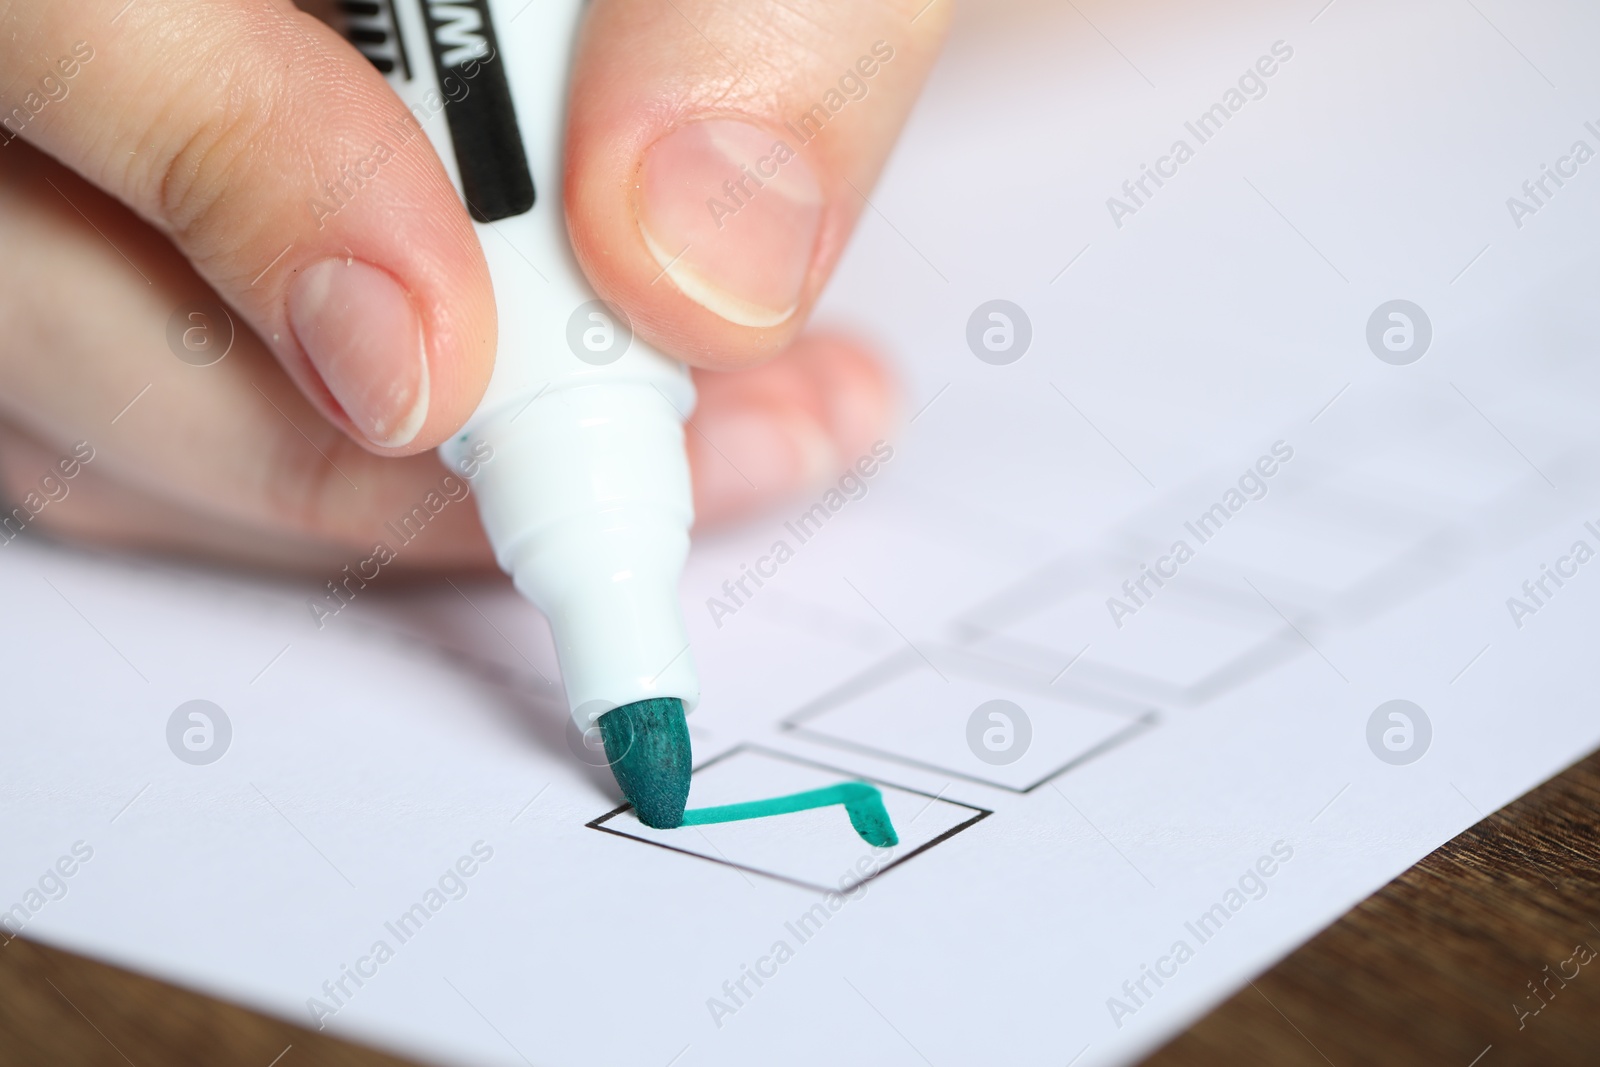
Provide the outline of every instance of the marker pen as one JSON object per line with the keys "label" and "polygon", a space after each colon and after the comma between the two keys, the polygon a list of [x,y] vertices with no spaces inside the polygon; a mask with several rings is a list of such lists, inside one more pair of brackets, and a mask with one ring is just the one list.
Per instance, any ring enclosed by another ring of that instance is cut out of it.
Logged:
{"label": "marker pen", "polygon": [[572,254],[561,204],[561,155],[571,53],[583,0],[340,0],[346,36],[384,73],[410,112],[391,126],[396,141],[430,138],[473,218],[490,269],[498,310],[499,346],[488,392],[462,430],[439,450],[448,466],[492,454],[473,481],[479,512],[498,561],[520,591],[544,612],[552,628],[569,709],[587,739],[599,728],[613,772],[643,822],[678,826],[688,793],[689,745],[683,714],[698,702],[699,685],[677,594],[693,515],[682,423],[695,405],[695,392],[686,368],[633,337],[625,319],[595,298]]}

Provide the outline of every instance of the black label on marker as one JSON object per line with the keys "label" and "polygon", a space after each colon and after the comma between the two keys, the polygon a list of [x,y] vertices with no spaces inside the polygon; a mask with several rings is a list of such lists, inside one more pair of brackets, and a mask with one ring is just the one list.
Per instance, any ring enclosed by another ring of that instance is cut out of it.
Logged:
{"label": "black label on marker", "polygon": [[412,71],[409,58],[391,0],[339,0],[345,37],[383,74],[391,76],[398,72],[407,83],[412,80]]}
{"label": "black label on marker", "polygon": [[489,222],[527,212],[535,203],[535,190],[487,0],[422,0],[428,36],[467,208],[475,221]]}

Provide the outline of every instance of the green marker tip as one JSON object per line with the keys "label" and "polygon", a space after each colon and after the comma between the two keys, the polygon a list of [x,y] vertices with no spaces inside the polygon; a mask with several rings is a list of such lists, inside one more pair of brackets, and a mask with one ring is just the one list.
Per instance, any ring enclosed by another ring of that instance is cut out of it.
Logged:
{"label": "green marker tip", "polygon": [[633,805],[640,821],[653,828],[675,828],[682,825],[689,792],[693,756],[682,701],[674,697],[643,700],[613,709],[598,719],[607,758],[625,798]]}

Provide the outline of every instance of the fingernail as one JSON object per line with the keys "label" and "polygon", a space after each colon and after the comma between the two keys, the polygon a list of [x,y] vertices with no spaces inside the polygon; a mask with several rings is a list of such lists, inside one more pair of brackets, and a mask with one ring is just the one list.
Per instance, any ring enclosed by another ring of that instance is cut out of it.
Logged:
{"label": "fingernail", "polygon": [[404,447],[416,437],[426,419],[429,401],[429,375],[420,320],[405,289],[386,271],[355,259],[324,259],[301,272],[289,289],[288,310],[291,329],[326,386],[359,431],[378,447]]}
{"label": "fingernail", "polygon": [[764,496],[777,496],[814,488],[833,478],[843,465],[832,439],[810,414],[797,409],[788,411],[763,407],[744,411],[726,411],[696,419],[697,428],[718,455],[709,457],[696,472],[698,477],[714,479],[717,484],[701,488],[723,488],[746,496],[753,490]]}
{"label": "fingernail", "polygon": [[647,149],[641,166],[637,210],[643,238],[660,267],[685,295],[728,321],[744,326],[771,327],[786,321],[797,309],[817,238],[822,212],[822,193],[815,174],[791,141],[743,121],[714,119],[690,123],[671,132]]}

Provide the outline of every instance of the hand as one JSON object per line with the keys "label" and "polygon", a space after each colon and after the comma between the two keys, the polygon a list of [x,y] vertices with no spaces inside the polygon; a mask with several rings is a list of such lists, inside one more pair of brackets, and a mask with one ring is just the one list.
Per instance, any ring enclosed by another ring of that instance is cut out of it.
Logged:
{"label": "hand", "polygon": [[[403,110],[381,76],[331,29],[283,0],[14,0],[0,15],[0,247],[0,478],[16,528],[55,530],[89,540],[287,566],[328,567],[369,549],[385,521],[412,509],[446,474],[431,451],[470,415],[489,377],[496,340],[493,294],[475,233],[431,146],[417,137],[332,216],[309,210],[317,190]],[[701,522],[737,517],[831,475],[887,432],[894,403],[888,376],[865,346],[843,335],[799,333],[845,242],[937,48],[949,3],[912,3],[594,0],[580,39],[568,133],[565,192],[572,242],[598,293],[622,307],[641,337],[696,366],[702,401],[687,437]],[[408,568],[486,564],[490,554],[471,508],[449,508],[401,556]],[[204,301],[231,309],[202,322],[219,337],[234,329],[227,357],[204,368],[179,360],[167,340],[176,311]],[[94,454],[66,480],[59,465],[81,440]],[[759,185],[738,171],[741,161],[768,175]]]}

